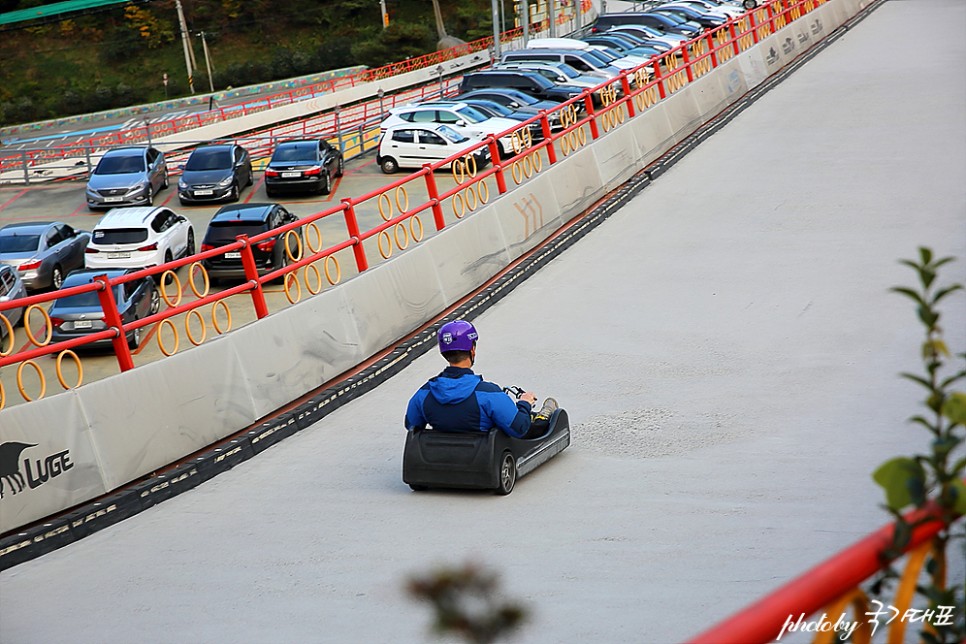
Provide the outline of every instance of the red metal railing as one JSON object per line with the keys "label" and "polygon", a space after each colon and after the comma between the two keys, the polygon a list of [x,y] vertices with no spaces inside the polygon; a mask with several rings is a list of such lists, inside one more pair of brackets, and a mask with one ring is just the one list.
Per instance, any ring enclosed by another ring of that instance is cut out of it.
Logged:
{"label": "red metal railing", "polygon": [[[331,286],[340,281],[343,256],[350,254],[354,271],[364,272],[376,261],[388,260],[396,247],[400,250],[423,239],[426,232],[421,216],[428,212],[432,218],[432,233],[501,195],[567,156],[687,85],[754,43],[753,36],[762,25],[749,15],[730,22],[620,76],[620,96],[608,81],[512,129],[477,144],[489,148],[493,166],[477,172],[464,158],[436,163],[363,196],[344,199],[339,205],[276,230],[179,260],[91,286],[33,296],[13,302],[0,303],[0,311],[26,306],[47,316],[41,305],[84,290],[98,290],[110,330],[82,340],[49,344],[29,335],[31,345],[17,352],[13,333],[6,347],[0,345],[0,369],[18,362],[18,387],[24,392],[20,376],[24,364],[46,354],[59,356],[94,339],[112,338],[120,371],[132,369],[134,362],[124,336],[135,329],[151,327],[158,335],[159,345],[166,354],[161,334],[175,329],[170,318],[184,314],[186,335],[195,343],[188,325],[201,307],[212,306],[212,322],[217,329],[216,307],[228,297],[248,293],[257,320],[270,314],[264,284],[281,278],[287,300],[294,305],[301,297],[302,283],[310,294],[321,292],[323,285],[319,262]],[[122,324],[108,287],[147,276],[158,277],[167,309],[134,322]],[[375,106],[367,104],[337,114],[315,116],[304,123],[280,126],[260,134],[258,150],[268,151],[274,138],[296,136],[339,136],[341,120],[365,125],[375,113]],[[240,252],[245,272],[245,282],[213,294],[202,261],[225,252]],[[266,275],[258,275],[250,247],[282,233],[291,264]],[[337,216],[341,218],[344,238],[323,249],[321,228]],[[453,167],[453,187],[439,189],[435,171],[446,166]],[[497,140],[512,142],[513,155],[500,160]],[[795,5],[801,13],[820,4],[819,0],[806,0]],[[188,265],[187,286],[183,289],[175,270]],[[772,20],[792,10],[787,7],[780,11],[765,5]],[[537,125],[544,138],[534,142],[529,126]],[[197,298],[183,304],[181,295],[187,287]],[[410,207],[410,194],[426,195],[424,200]],[[603,106],[594,107],[593,93],[604,97]],[[555,131],[551,126],[551,115],[563,125]],[[0,408],[6,401],[0,380]],[[171,283],[177,286],[174,297],[167,291]],[[28,315],[28,327],[36,315]],[[380,116],[386,106],[378,106]],[[289,249],[290,242],[298,252]]]}
{"label": "red metal railing", "polygon": [[[857,608],[854,621],[862,622],[869,631],[869,612],[858,610],[868,606],[867,598],[857,587],[881,571],[886,561],[884,554],[892,547],[895,524],[891,522],[766,596],[689,640],[690,644],[720,644],[732,642],[746,644],[773,642],[788,628],[789,620],[795,623],[802,614],[806,619],[824,609],[832,624],[851,607]],[[932,546],[932,541],[943,528],[941,509],[934,505],[913,511],[904,516],[913,527],[911,539],[902,552],[911,556],[892,605],[903,615],[912,603],[913,592],[926,555]],[[901,642],[906,624],[901,620],[893,623],[889,641]],[[871,632],[857,632],[857,641],[870,641]],[[831,642],[832,635],[827,631],[816,635]]]}

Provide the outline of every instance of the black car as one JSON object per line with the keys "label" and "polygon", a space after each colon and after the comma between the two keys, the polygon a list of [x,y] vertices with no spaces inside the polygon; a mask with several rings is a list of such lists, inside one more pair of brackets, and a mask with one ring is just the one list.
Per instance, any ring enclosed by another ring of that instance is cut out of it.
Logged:
{"label": "black car", "polygon": [[474,90],[492,88],[507,88],[516,89],[539,99],[552,101],[563,102],[581,95],[585,88],[571,85],[557,84],[536,73],[516,70],[490,70],[464,74],[460,87],[460,93],[470,92]]}
{"label": "black car", "polygon": [[344,160],[342,152],[336,149],[324,140],[295,140],[278,143],[265,170],[265,179],[266,193],[272,197],[282,191],[319,192],[323,194],[330,194],[333,177],[342,177],[344,170]]}
{"label": "black car", "polygon": [[[223,206],[210,221],[200,249],[206,251],[232,243],[240,235],[251,237],[296,221],[297,217],[277,203],[252,203],[243,205]],[[285,252],[285,235],[277,235],[253,244],[251,248],[259,274],[263,274],[285,266],[289,263],[289,254]],[[223,278],[245,278],[240,251],[234,251],[204,259],[203,266],[214,281]],[[299,253],[295,241],[290,242],[292,255]]]}
{"label": "black car", "polygon": [[[48,311],[52,325],[51,342],[61,342],[105,330],[107,326],[104,319],[104,313],[96,290],[55,300]],[[113,294],[122,322],[126,324],[158,312],[160,305],[160,295],[152,278],[145,277],[115,286]],[[137,269],[100,269],[75,270],[65,278],[61,290],[90,283],[96,275],[106,275],[110,280],[135,271]],[[129,347],[135,348],[141,343],[142,329],[138,328],[126,334]],[[86,348],[111,346],[112,339],[105,339],[82,346]]]}
{"label": "black car", "polygon": [[237,201],[242,188],[253,184],[252,164],[248,151],[240,145],[228,143],[200,146],[192,151],[183,168],[182,176],[178,183],[178,195],[181,204],[222,200]]}

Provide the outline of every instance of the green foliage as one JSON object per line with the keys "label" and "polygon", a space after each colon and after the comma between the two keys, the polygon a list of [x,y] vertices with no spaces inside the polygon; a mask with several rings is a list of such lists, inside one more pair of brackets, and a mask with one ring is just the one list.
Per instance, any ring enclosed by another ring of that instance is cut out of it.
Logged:
{"label": "green foliage", "polygon": [[[891,290],[914,302],[917,316],[925,331],[921,352],[924,374],[903,373],[902,376],[924,390],[923,404],[928,413],[913,416],[910,420],[931,433],[930,453],[890,459],[874,471],[873,478],[885,491],[887,508],[896,519],[892,548],[887,555],[891,561],[908,545],[915,525],[906,520],[901,512],[909,507],[922,508],[934,503],[938,508],[944,528],[934,540],[934,553],[926,562],[930,583],[918,586],[917,590],[929,603],[929,608],[936,612],[940,606],[952,607],[957,619],[921,633],[923,641],[943,644],[966,641],[966,583],[945,584],[946,551],[949,544],[966,536],[954,533],[954,522],[966,512],[966,457],[950,462],[966,443],[966,393],[953,389],[966,379],[966,354],[959,355],[963,365],[956,366],[942,335],[940,303],[948,297],[963,290],[961,283],[938,287],[939,268],[953,261],[952,257],[936,258],[929,248],[920,248],[918,260],[900,260],[917,274],[918,287],[895,287]],[[887,576],[896,576],[890,567]],[[881,587],[881,579],[874,587]]]}
{"label": "green foliage", "polygon": [[433,630],[440,635],[454,635],[474,644],[481,644],[494,642],[520,627],[526,620],[527,610],[517,602],[501,600],[498,594],[498,581],[496,575],[471,564],[460,567],[444,567],[424,576],[411,578],[406,586],[413,599],[430,603],[434,610]]}
{"label": "green foliage", "polygon": [[[91,12],[73,13],[54,23],[26,23],[2,33],[0,44],[4,81],[0,86],[0,126],[21,123],[189,95],[182,45],[173,3],[129,3]],[[379,3],[374,0],[341,0],[337,2],[253,0],[182,0],[199,69],[195,71],[195,90],[200,92],[208,89],[203,54],[197,33],[204,30],[209,47],[216,90],[266,82],[355,65],[379,66],[432,52],[437,44],[432,5],[428,0],[386,0],[391,19],[390,29],[382,30]],[[490,0],[464,0],[457,3],[441,3],[447,29],[451,35],[466,40],[490,34]],[[11,10],[44,3],[36,0],[5,0]],[[169,77],[167,93],[160,79],[165,72]]]}

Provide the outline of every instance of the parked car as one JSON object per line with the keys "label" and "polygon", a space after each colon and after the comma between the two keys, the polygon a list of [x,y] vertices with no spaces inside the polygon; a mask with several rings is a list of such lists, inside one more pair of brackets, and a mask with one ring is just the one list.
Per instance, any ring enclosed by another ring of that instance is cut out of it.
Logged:
{"label": "parked car", "polygon": [[164,155],[156,148],[145,146],[114,148],[104,154],[90,175],[86,189],[87,206],[92,210],[128,205],[152,205],[154,196],[169,185],[168,171]]}
{"label": "parked car", "polygon": [[550,111],[559,107],[559,102],[542,100],[520,91],[510,88],[487,88],[460,93],[455,100],[474,99],[480,99],[493,101],[512,109],[519,111],[531,111],[536,114],[543,110]]}
{"label": "parked car", "polygon": [[503,62],[530,61],[565,63],[583,73],[593,72],[607,76],[608,78],[617,79],[620,74],[620,69],[609,64],[595,55],[591,49],[539,49],[533,48],[506,52],[502,58]]}
{"label": "parked car", "polygon": [[192,151],[183,168],[181,177],[178,183],[178,195],[181,203],[202,202],[222,200],[235,201],[239,199],[241,189],[253,184],[253,175],[251,159],[247,150],[239,145],[231,143],[199,146]]}
{"label": "parked car", "polygon": [[277,145],[265,170],[265,180],[266,194],[271,197],[283,192],[318,192],[326,195],[331,192],[334,177],[342,177],[344,172],[344,160],[342,152],[324,140],[310,139],[285,141]]}
{"label": "parked car", "polygon": [[104,215],[94,228],[85,253],[85,265],[89,269],[124,268],[143,268],[160,265],[181,257],[193,255],[195,251],[195,237],[192,225],[186,218],[165,207],[132,207],[113,209]]}
{"label": "parked car", "polygon": [[701,30],[699,26],[695,25],[685,28],[679,27],[679,21],[673,20],[665,16],[656,16],[646,12],[617,12],[600,14],[595,21],[591,28],[591,32],[605,31],[617,26],[632,25],[641,25],[650,27],[663,33],[677,34],[690,38],[700,35]]}
{"label": "parked car", "polygon": [[608,34],[623,34],[635,36],[648,42],[655,41],[666,44],[669,48],[674,48],[687,41],[686,37],[679,34],[675,34],[667,33],[649,26],[643,25],[618,25],[606,31],[595,33]]}
{"label": "parked car", "polygon": [[[582,74],[571,66],[565,63],[534,61],[513,61],[511,62],[501,62],[494,65],[492,69],[500,69],[523,70],[538,73],[554,83],[574,85],[586,89],[593,89],[610,80],[605,74]],[[600,91],[593,92],[593,98],[596,104],[600,105]]]}
{"label": "parked car", "polygon": [[687,6],[712,15],[720,15],[729,18],[740,18],[746,11],[737,4],[719,3],[712,0],[675,0],[674,5],[680,5]]}
{"label": "parked car", "polygon": [[471,106],[458,101],[430,101],[389,110],[390,116],[382,122],[381,127],[384,130],[394,125],[403,124],[444,124],[462,135],[482,141],[489,135],[505,135],[498,139],[501,157],[506,156],[512,149],[512,136],[504,133],[519,126],[519,121],[498,117],[491,117]]}
{"label": "parked car", "polygon": [[[529,120],[538,115],[537,111],[510,108],[492,100],[478,99],[465,99],[460,96],[460,101],[472,106],[491,117],[497,117],[511,119],[521,122]],[[542,132],[539,132],[540,137],[542,138]]]}
{"label": "parked car", "polygon": [[680,18],[682,21],[696,23],[706,30],[713,29],[727,22],[728,18],[721,13],[713,14],[706,10],[702,11],[688,6],[674,3],[662,5],[651,12]]}
{"label": "parked car", "polygon": [[[417,169],[428,163],[433,163],[455,156],[460,158],[479,141],[470,138],[447,125],[436,123],[401,123],[389,127],[383,130],[377,154],[377,163],[385,174],[391,174],[402,168],[410,168]],[[490,160],[488,148],[484,146],[473,152],[478,168],[484,167]]]}
{"label": "parked car", "polygon": [[671,33],[677,33],[685,36],[691,39],[698,37],[704,30],[699,24],[662,12],[658,9],[654,9],[641,14],[641,24],[650,25]]}
{"label": "parked car", "polygon": [[[277,203],[248,203],[250,204],[223,206],[211,219],[201,244],[201,251],[211,250],[234,242],[239,235],[254,236],[295,222],[299,218]],[[252,245],[251,250],[260,275],[286,266],[290,262],[289,254],[285,252],[285,235],[279,234]],[[224,254],[204,259],[202,263],[210,278],[215,281],[225,278],[245,278],[240,251],[229,251]],[[299,252],[295,242],[291,241],[291,251],[294,256]]]}
{"label": "parked car", "polygon": [[477,89],[505,87],[520,90],[539,99],[560,102],[579,97],[585,89],[574,85],[556,84],[537,73],[518,70],[486,70],[465,74],[462,79],[459,92],[469,92]]}
{"label": "parked car", "polygon": [[60,287],[66,274],[75,269],[85,267],[85,250],[91,237],[89,232],[75,229],[64,222],[31,222],[9,224],[0,229],[0,263],[15,267],[26,288],[33,291],[49,288],[56,289]]}
{"label": "parked car", "polygon": [[[0,303],[4,303],[27,296],[27,290],[20,278],[17,270],[7,264],[0,264]],[[24,307],[1,310],[0,315],[4,316],[13,328],[23,320]],[[7,325],[0,320],[0,350],[5,350],[2,343],[8,332]]]}
{"label": "parked car", "polygon": [[[51,320],[51,342],[60,342],[92,334],[107,328],[102,307],[96,290],[54,300],[48,312]],[[126,324],[158,312],[160,305],[160,295],[153,280],[146,277],[114,286],[113,294],[122,323]],[[73,272],[66,277],[61,290],[91,283],[96,275],[104,275],[112,279],[131,273],[135,269],[87,269]],[[139,328],[125,334],[130,348],[136,348],[141,341],[143,331]],[[111,338],[87,344],[84,348],[111,346]]]}

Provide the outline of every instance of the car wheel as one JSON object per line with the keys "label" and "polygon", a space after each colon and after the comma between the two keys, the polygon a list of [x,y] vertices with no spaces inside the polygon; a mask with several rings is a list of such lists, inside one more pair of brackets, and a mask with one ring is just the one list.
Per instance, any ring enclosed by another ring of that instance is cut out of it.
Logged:
{"label": "car wheel", "polygon": [[51,286],[53,290],[60,289],[63,283],[63,271],[59,265],[55,265],[52,270],[51,279]]}
{"label": "car wheel", "polygon": [[141,327],[134,329],[132,336],[128,341],[128,345],[129,349],[136,349],[140,345],[141,339]]}
{"label": "car wheel", "polygon": [[502,456],[498,465],[497,473],[498,479],[498,486],[495,492],[499,495],[507,495],[511,493],[514,487],[517,476],[517,471],[514,457],[510,451],[505,451]]}
{"label": "car wheel", "polygon": [[146,202],[146,206],[152,206],[154,199],[154,194],[153,187],[149,184],[147,193]]}
{"label": "car wheel", "polygon": [[254,182],[253,170],[251,166],[248,166],[247,173],[247,186],[251,186],[255,183]]}
{"label": "car wheel", "polygon": [[232,188],[229,197],[229,202],[237,202],[240,197],[240,190],[237,181],[232,184]]}
{"label": "car wheel", "polygon": [[382,171],[386,174],[392,174],[398,171],[399,167],[397,162],[394,158],[390,157],[383,157],[380,166]]}
{"label": "car wheel", "polygon": [[159,312],[161,299],[160,293],[157,288],[152,288],[152,290],[150,298],[149,315],[153,315]]}
{"label": "car wheel", "polygon": [[171,252],[170,249],[165,252],[164,261],[164,263],[167,264],[173,261],[173,257]]}
{"label": "car wheel", "polygon": [[335,174],[336,177],[342,177],[344,174],[344,158],[340,158],[338,162],[337,170]]}
{"label": "car wheel", "polygon": [[163,175],[162,189],[166,189],[170,186],[169,177],[166,170]]}
{"label": "car wheel", "polygon": [[185,253],[185,257],[190,257],[196,253],[196,247],[195,236],[192,228],[188,233],[187,244]]}
{"label": "car wheel", "polygon": [[322,175],[322,179],[320,189],[320,193],[324,195],[330,194],[331,190],[331,180],[330,176],[326,170]]}

